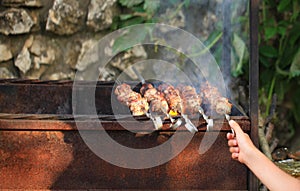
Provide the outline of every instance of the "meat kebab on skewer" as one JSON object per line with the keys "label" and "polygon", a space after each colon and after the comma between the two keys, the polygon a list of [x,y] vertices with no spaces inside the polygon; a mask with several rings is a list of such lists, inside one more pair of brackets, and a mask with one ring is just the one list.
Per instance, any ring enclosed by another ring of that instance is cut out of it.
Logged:
{"label": "meat kebab on skewer", "polygon": [[177,88],[180,94],[180,96],[182,100],[182,113],[189,114],[195,114],[197,113],[202,101],[200,96],[197,94],[196,89],[189,85],[184,85],[180,84],[182,85],[177,86]]}
{"label": "meat kebab on skewer", "polygon": [[146,84],[143,84],[140,90],[140,92],[147,100],[149,104],[150,102],[150,109],[151,111],[156,113],[163,114],[167,113],[169,111],[169,107],[167,102],[164,96],[161,92],[157,91],[157,89],[153,87],[153,85],[149,83],[144,83]]}
{"label": "meat kebab on skewer", "polygon": [[[141,95],[143,95],[147,100],[150,105],[150,109],[151,113],[158,114],[164,114],[170,119],[172,123],[170,126],[172,128],[176,128],[180,126],[182,122],[181,120],[176,120],[171,117],[168,112],[169,112],[169,107],[168,103],[165,98],[163,93],[158,91],[152,84],[146,82],[145,80],[136,69],[133,65],[132,68],[134,72],[138,77],[140,80],[142,84],[142,86],[140,90]],[[154,118],[158,121],[160,120],[161,122],[161,118],[158,116],[157,116]]]}
{"label": "meat kebab on skewer", "polygon": [[149,104],[146,98],[142,97],[141,94],[138,93],[132,90],[130,86],[128,84],[122,83],[124,84],[119,84],[115,89],[115,94],[117,95],[117,99],[122,103],[126,105],[130,108],[131,111],[133,116],[138,116],[145,115],[150,118],[153,122],[156,129],[157,130],[161,128],[163,124],[162,123],[162,119],[161,121],[160,117],[156,117],[152,116],[152,114],[148,112],[149,110]]}
{"label": "meat kebab on skewer", "polygon": [[221,115],[229,115],[231,112],[232,105],[227,98],[223,97],[220,93],[217,88],[212,86],[207,82],[201,87],[201,91],[203,98],[203,102],[210,105],[212,110],[217,111],[215,112]]}
{"label": "meat kebab on skewer", "polygon": [[[225,115],[226,120],[229,122],[230,118],[229,114],[231,113],[232,104],[230,103],[228,99],[222,96],[216,87],[211,86],[211,84],[207,82],[201,87],[201,91],[203,98],[203,102],[210,105],[212,110],[217,111],[215,112],[221,115]],[[233,128],[232,130],[233,134],[234,134]]]}
{"label": "meat kebab on skewer", "polygon": [[122,83],[116,87],[114,92],[120,102],[128,106],[131,111],[133,116],[137,116],[144,115],[146,114],[149,108],[149,103],[148,105],[147,99],[143,98],[139,93],[133,91],[129,85],[124,83]]}
{"label": "meat kebab on skewer", "polygon": [[184,113],[183,106],[182,98],[180,97],[180,93],[178,89],[176,89],[171,85],[164,83],[165,84],[161,84],[158,88],[158,90],[164,94],[167,101],[169,105],[170,109],[171,112],[168,112],[175,115],[180,114],[184,118],[186,123],[185,125],[188,130],[193,133],[197,132],[198,130],[194,125],[189,119],[187,115]]}
{"label": "meat kebab on skewer", "polygon": [[204,111],[201,106],[202,100],[200,96],[197,93],[195,88],[191,86],[187,85],[180,85],[176,88],[179,90],[181,98],[182,98],[183,102],[183,110],[182,112],[186,114],[195,114],[199,112],[200,112],[207,123],[207,129],[209,130],[213,125],[213,120],[208,118],[204,112]]}
{"label": "meat kebab on skewer", "polygon": [[[147,100],[150,106],[150,111],[151,115],[158,115],[168,113],[166,112],[170,109],[169,108],[168,104],[163,95],[154,88],[152,84],[148,83],[143,83],[141,88],[140,91],[141,95],[143,95]],[[162,127],[162,122],[160,116],[155,116],[156,121],[160,121]]]}

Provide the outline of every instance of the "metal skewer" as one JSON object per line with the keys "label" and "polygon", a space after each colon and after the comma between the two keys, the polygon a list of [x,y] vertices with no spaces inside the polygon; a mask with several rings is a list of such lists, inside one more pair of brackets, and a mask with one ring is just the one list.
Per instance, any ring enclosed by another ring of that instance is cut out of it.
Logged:
{"label": "metal skewer", "polygon": [[[225,112],[225,117],[228,122],[230,121],[230,117],[228,113],[227,115]],[[231,128],[231,131],[234,136],[235,136],[235,132],[233,128]]]}
{"label": "metal skewer", "polygon": [[[147,117],[151,119],[152,120],[156,130],[158,130],[162,128],[163,124],[163,123],[160,117],[156,116],[154,116],[150,113],[148,112],[150,111],[143,111]],[[122,83],[117,79],[115,82],[119,85]],[[150,134],[147,132],[142,132],[142,134]]]}
{"label": "metal skewer", "polygon": [[188,117],[187,115],[183,114],[180,115],[184,118],[184,119],[186,123],[185,122],[185,126],[191,133],[195,133],[199,131],[198,130]]}
{"label": "metal skewer", "polygon": [[175,129],[179,127],[182,123],[182,121],[179,117],[179,119],[175,119],[166,111],[162,108],[161,109],[166,116],[170,119],[171,123],[171,125],[169,127],[173,129]]}
{"label": "metal skewer", "polygon": [[211,131],[212,128],[214,124],[213,121],[213,119],[209,119],[207,115],[205,113],[202,107],[199,107],[199,110],[198,110],[201,115],[202,115],[204,119],[207,123],[207,131]]}
{"label": "metal skewer", "polygon": [[145,112],[147,117],[149,117],[153,122],[156,130],[160,130],[162,128],[163,124],[163,123],[160,117],[158,116],[152,116],[154,115],[149,112]]}
{"label": "metal skewer", "polygon": [[[233,107],[234,106],[242,115],[246,116],[247,115],[241,106],[235,103],[234,104],[234,100],[230,100],[230,101]],[[229,114],[225,114],[225,117],[228,122],[231,120]],[[231,128],[231,131],[234,136],[236,135],[235,131],[233,131],[235,130]]]}

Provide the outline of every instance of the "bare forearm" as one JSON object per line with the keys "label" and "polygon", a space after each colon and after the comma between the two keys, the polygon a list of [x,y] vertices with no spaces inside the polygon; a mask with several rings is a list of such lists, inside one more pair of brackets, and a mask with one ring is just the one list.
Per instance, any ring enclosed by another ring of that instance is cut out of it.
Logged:
{"label": "bare forearm", "polygon": [[246,161],[245,162],[245,163],[251,170],[262,182],[265,185],[272,191],[294,190],[300,190],[300,181],[295,178],[294,178],[286,173],[280,169],[271,161],[263,154],[257,149],[254,149],[252,153],[248,156]]}
{"label": "bare forearm", "polygon": [[230,119],[229,124],[234,130],[236,133],[236,137],[232,134],[228,133],[227,136],[228,141],[228,145],[232,154],[232,158],[237,160],[247,165],[250,169],[270,190],[275,191],[280,191],[291,190],[300,191],[300,180],[297,179],[289,175],[280,169],[261,152],[254,146],[249,136],[243,132],[239,125],[234,121]]}

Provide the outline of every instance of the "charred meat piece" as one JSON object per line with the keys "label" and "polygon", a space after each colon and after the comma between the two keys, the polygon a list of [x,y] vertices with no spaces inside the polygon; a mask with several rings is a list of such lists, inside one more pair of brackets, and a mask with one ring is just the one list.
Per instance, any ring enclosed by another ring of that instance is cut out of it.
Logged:
{"label": "charred meat piece", "polygon": [[149,105],[146,99],[145,98],[141,98],[136,100],[135,100],[130,103],[129,107],[132,112],[132,113],[134,116],[138,116],[145,115],[149,109]]}
{"label": "charred meat piece", "polygon": [[156,90],[158,89],[154,88],[152,84],[146,83],[147,84],[143,84],[140,90],[141,93],[147,100],[150,104],[150,108],[152,112],[154,112],[164,114],[168,113],[169,109],[168,103],[164,97],[164,94]]}
{"label": "charred meat piece", "polygon": [[203,102],[204,104],[208,104],[210,105],[212,110],[216,111],[217,113],[222,115],[225,114],[230,114],[232,106],[228,99],[222,96],[216,87],[211,86],[207,81],[201,88],[201,93],[203,97]]}
{"label": "charred meat piece", "polygon": [[154,88],[152,84],[150,83],[146,83],[142,84],[142,86],[140,90],[140,92],[143,96],[147,90],[150,89]]}
{"label": "charred meat piece", "polygon": [[115,95],[117,95],[117,99],[122,103],[128,106],[131,104],[129,103],[135,100],[141,98],[141,95],[133,91],[129,85],[124,83],[122,84],[117,86],[115,90]]}
{"label": "charred meat piece", "polygon": [[171,111],[171,115],[175,115],[182,112],[182,102],[179,91],[172,86],[173,85],[165,84],[161,84],[158,88],[159,91],[163,93],[166,99],[168,104]]}
{"label": "charred meat piece", "polygon": [[204,105],[205,104],[209,104],[213,103],[213,101],[219,97],[221,97],[221,96],[217,88],[212,86],[207,82],[205,84],[201,86],[201,92],[203,100]]}
{"label": "charred meat piece", "polygon": [[200,96],[197,93],[195,88],[191,86],[187,85],[188,86],[182,85],[177,86],[178,91],[179,89],[181,100],[182,98],[182,113],[187,114],[194,114],[198,113],[202,101]]}
{"label": "charred meat piece", "polygon": [[134,116],[138,116],[146,114],[149,108],[149,105],[146,99],[141,96],[141,94],[134,92],[128,84],[122,83],[124,84],[121,84],[116,87],[114,92],[120,102],[128,106]]}
{"label": "charred meat piece", "polygon": [[233,104],[229,103],[228,99],[224,97],[222,97],[218,98],[215,102],[215,107],[216,107],[215,109],[218,114],[230,114],[231,112],[232,105]]}

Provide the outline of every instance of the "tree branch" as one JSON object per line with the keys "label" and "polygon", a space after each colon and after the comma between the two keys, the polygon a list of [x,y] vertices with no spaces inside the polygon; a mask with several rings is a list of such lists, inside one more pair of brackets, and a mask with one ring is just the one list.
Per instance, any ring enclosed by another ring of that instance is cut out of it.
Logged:
{"label": "tree branch", "polygon": [[265,127],[259,127],[258,132],[259,140],[261,148],[264,154],[271,160],[272,160],[272,158],[269,145],[264,132],[265,131]]}

